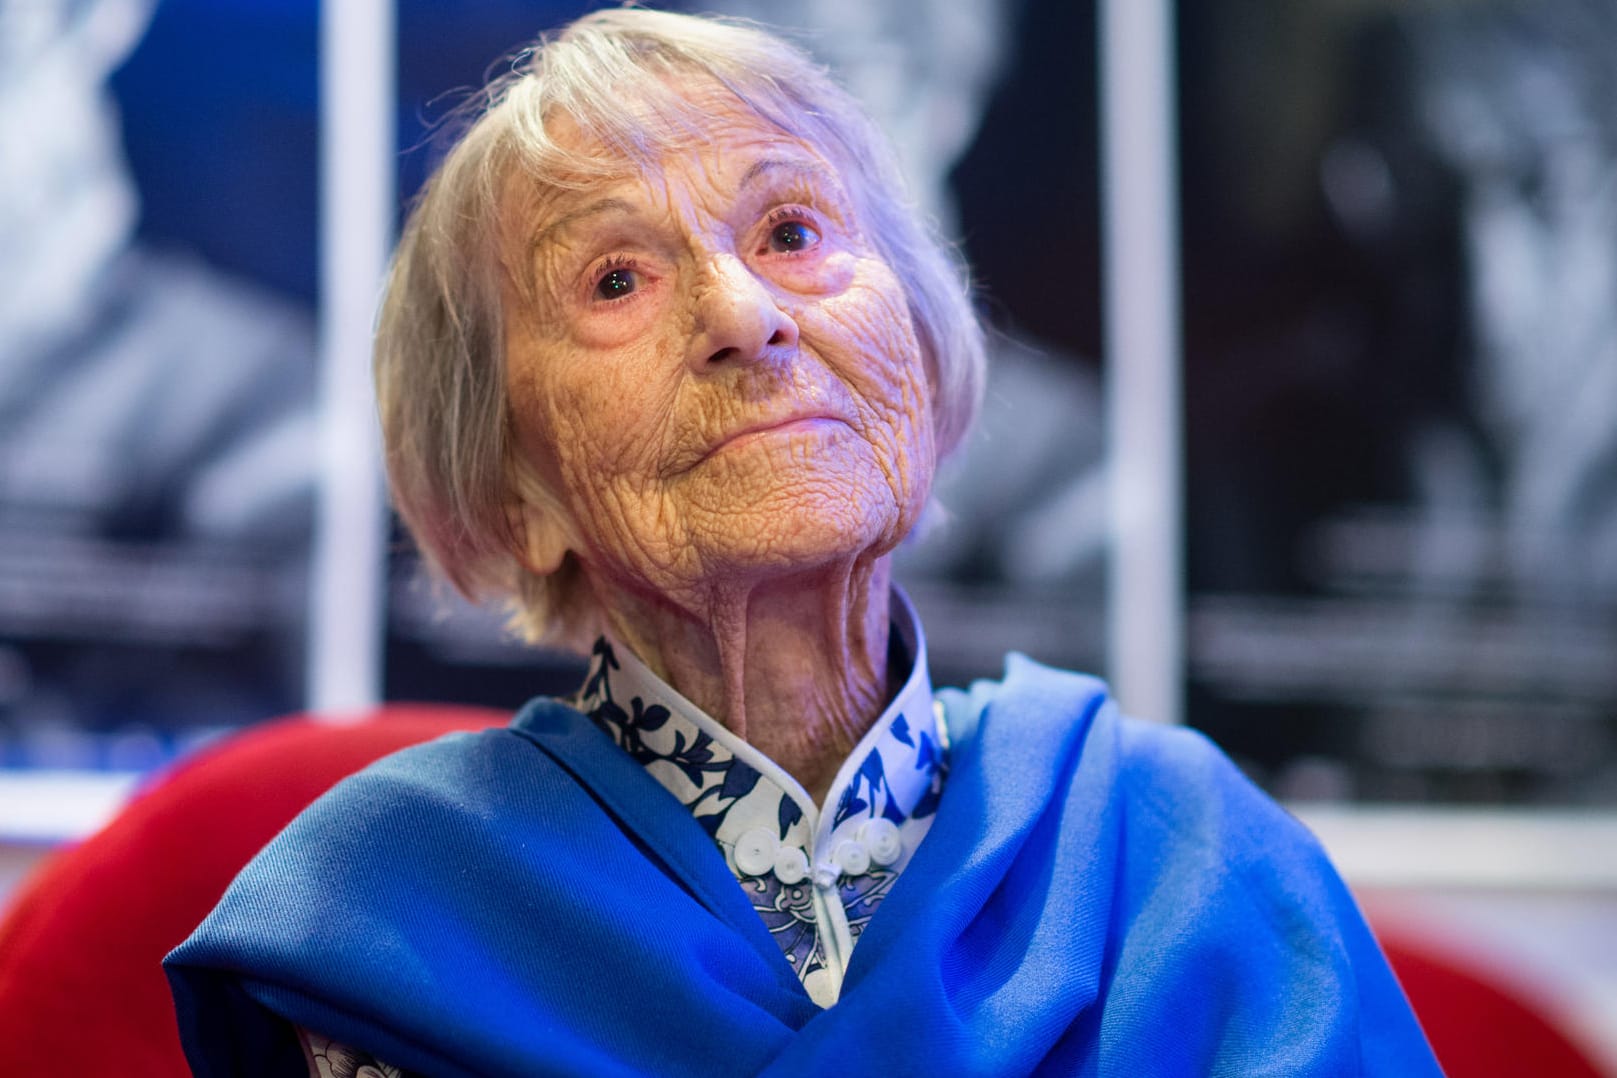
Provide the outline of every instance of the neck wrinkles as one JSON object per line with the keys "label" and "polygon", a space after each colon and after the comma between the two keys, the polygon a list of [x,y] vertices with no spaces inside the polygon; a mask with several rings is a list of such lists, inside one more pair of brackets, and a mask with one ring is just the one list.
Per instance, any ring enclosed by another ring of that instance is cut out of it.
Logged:
{"label": "neck wrinkles", "polygon": [[716,587],[695,612],[624,593],[597,590],[610,632],[671,687],[786,770],[818,802],[843,761],[882,712],[891,694],[888,663],[890,560],[884,555],[854,559],[788,580]]}

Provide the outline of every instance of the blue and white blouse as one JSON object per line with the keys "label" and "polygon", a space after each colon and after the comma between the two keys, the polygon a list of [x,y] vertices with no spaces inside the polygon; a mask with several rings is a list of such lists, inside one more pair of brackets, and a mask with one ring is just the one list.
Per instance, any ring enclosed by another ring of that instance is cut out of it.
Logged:
{"label": "blue and white blouse", "polygon": [[693,814],[724,854],[726,861],[816,1005],[827,1008],[837,1000],[852,947],[931,827],[945,777],[947,742],[941,707],[934,704],[921,627],[906,599],[894,591],[891,626],[909,672],[900,690],[840,768],[820,807],[788,773],[669,686],[625,648],[600,638],[576,704]]}

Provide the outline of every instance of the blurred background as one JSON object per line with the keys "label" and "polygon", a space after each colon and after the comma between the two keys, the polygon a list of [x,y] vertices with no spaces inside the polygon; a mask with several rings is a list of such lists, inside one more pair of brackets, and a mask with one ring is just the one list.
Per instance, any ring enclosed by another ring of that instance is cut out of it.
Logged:
{"label": "blurred background", "polygon": [[[1181,429],[1164,433],[1177,466],[1176,603],[1161,676],[1182,714],[1318,828],[1357,884],[1394,913],[1491,941],[1492,955],[1558,997],[1596,1041],[1617,1046],[1617,227],[1617,9],[1600,0],[1202,0],[1175,16]],[[313,0],[0,0],[0,844],[0,887],[48,846],[92,828],[141,777],[219,733],[308,706],[319,433],[320,250],[344,209],[320,202],[320,17]],[[969,261],[995,338],[982,426],[943,480],[948,519],[904,552],[901,578],[923,610],[938,684],[996,675],[1009,648],[1061,666],[1108,672],[1110,510],[1099,34],[1094,0],[732,0],[703,6],[780,25],[837,70],[896,138],[920,199]],[[502,634],[500,612],[472,609],[423,581],[403,535],[393,532],[379,610],[382,697],[516,705],[574,687],[575,660],[518,647]],[[399,0],[396,25],[395,180],[402,205],[437,160],[434,126],[516,46],[596,5],[504,0],[462,6]]]}

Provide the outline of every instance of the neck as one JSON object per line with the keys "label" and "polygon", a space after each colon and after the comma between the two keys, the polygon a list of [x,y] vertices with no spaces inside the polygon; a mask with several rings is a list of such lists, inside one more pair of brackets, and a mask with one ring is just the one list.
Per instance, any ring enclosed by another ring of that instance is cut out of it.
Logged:
{"label": "neck", "polygon": [[610,632],[675,689],[790,773],[819,803],[843,761],[883,711],[888,701],[889,567],[887,556],[853,560],[796,577],[717,588],[689,609],[595,585]]}

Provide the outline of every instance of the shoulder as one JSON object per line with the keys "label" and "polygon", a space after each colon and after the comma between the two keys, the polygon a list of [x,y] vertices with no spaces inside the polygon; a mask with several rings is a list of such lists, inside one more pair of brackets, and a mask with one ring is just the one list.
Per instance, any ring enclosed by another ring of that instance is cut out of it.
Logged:
{"label": "shoulder", "polygon": [[[436,828],[475,829],[498,822],[509,827],[565,819],[567,813],[592,803],[568,769],[524,734],[524,720],[537,711],[570,711],[560,704],[545,700],[530,703],[509,726],[449,734],[387,755],[341,781],[307,807],[272,845],[291,848],[303,843],[358,842],[418,846],[432,838]],[[599,732],[580,719],[570,736],[587,741],[603,741]]]}
{"label": "shoulder", "polygon": [[946,690],[939,694],[945,706],[950,737],[959,742],[1003,742],[1023,753],[1040,741],[1047,748],[1070,747],[1073,778],[1101,785],[1112,804],[1150,814],[1187,839],[1215,840],[1229,853],[1240,852],[1229,844],[1264,846],[1278,836],[1318,849],[1305,828],[1250,781],[1209,738],[1194,729],[1131,718],[1123,714],[1105,682],[1092,676],[1046,666],[1014,653],[1007,657],[1005,677],[999,681],[977,681],[966,691]]}
{"label": "shoulder", "polygon": [[1215,744],[1197,731],[1121,718],[1116,719],[1119,762],[1115,794],[1126,817],[1131,857],[1155,885],[1197,892],[1209,905],[1238,913],[1221,926],[1244,938],[1264,927],[1295,945],[1306,939],[1308,949],[1335,949],[1338,926],[1345,920],[1357,926],[1359,916],[1346,887],[1316,837],[1292,815],[1251,782]]}
{"label": "shoulder", "polygon": [[249,945],[272,963],[292,963],[311,939],[336,948],[344,938],[362,939],[374,932],[397,896],[421,885],[420,877],[453,874],[483,844],[473,836],[492,816],[489,803],[499,797],[505,775],[544,764],[522,760],[537,753],[506,728],[448,735],[392,753],[340,781],[304,809],[245,865],[198,932],[170,958],[192,959]]}
{"label": "shoulder", "polygon": [[305,808],[249,865],[243,877],[249,880],[262,865],[274,865],[270,878],[312,858],[328,864],[337,850],[372,861],[389,851],[420,847],[445,829],[460,831],[488,813],[488,805],[513,774],[546,770],[547,761],[506,727],[481,731],[455,733],[397,751],[344,778]]}
{"label": "shoulder", "polygon": [[[985,708],[980,731],[992,743],[994,726],[1042,725],[1074,732],[1035,748],[1066,751],[1048,804],[1061,815],[1056,843],[1075,841],[1085,846],[1084,918],[1107,923],[1107,967],[1112,971],[1103,1018],[1117,1037],[1148,1039],[1170,1026],[1207,1058],[1231,1060],[1230,1074],[1267,1068],[1286,1073],[1318,1073],[1324,1060],[1351,1062],[1383,1049],[1407,1061],[1427,1061],[1417,1026],[1347,888],[1312,833],[1250,781],[1207,737],[1193,730],[1124,717],[1100,681],[1025,664],[1009,664],[1005,683],[973,688]],[[1020,778],[1044,765],[1026,751],[991,758],[996,769],[1015,768]],[[1002,704],[1008,700],[1054,708],[1046,720]],[[1018,690],[1018,683],[1036,685],[1034,694]],[[1231,1021],[1247,1032],[1232,1037]],[[1431,1072],[1412,1062],[1412,1074]]]}
{"label": "shoulder", "polygon": [[[545,849],[548,855],[526,869],[555,876],[573,869],[572,856],[597,831],[616,830],[599,805],[564,766],[513,726],[450,734],[388,755],[342,780],[303,810],[245,866],[197,933],[175,954],[195,958],[221,948],[251,945],[267,963],[298,964],[316,941],[336,954],[369,939],[373,944],[411,923],[411,906],[426,894],[455,893],[461,879],[481,866],[506,864],[512,849]],[[581,734],[600,738],[591,728]]]}
{"label": "shoulder", "polygon": [[442,1001],[418,999],[414,987],[424,978],[459,978],[457,992],[467,1000],[477,994],[480,968],[495,969],[511,943],[506,926],[533,922],[542,896],[559,920],[575,917],[572,882],[621,839],[614,823],[562,764],[514,727],[448,735],[389,755],[345,779],[305,809],[243,869],[202,924],[165,961],[182,1034],[193,1059],[240,1051],[229,1045],[270,1042],[286,1022],[326,1033],[341,1044],[368,1045],[389,1061],[412,1067],[412,1054],[378,1037],[378,1030],[411,1027],[421,1019],[416,1010],[442,1008]]}
{"label": "shoulder", "polygon": [[1236,1072],[1270,1066],[1283,1073],[1315,1073],[1336,1067],[1356,1073],[1437,1074],[1418,1025],[1349,889],[1312,832],[1249,780],[1210,740],[1194,730],[1115,718],[1119,764],[1115,796],[1121,817],[1116,896],[1127,929],[1117,942],[1120,972],[1143,973],[1159,997],[1179,1000],[1178,1020],[1187,1037],[1204,1036],[1210,1044],[1224,1034],[1195,1001],[1219,1000],[1221,1008],[1258,1015],[1275,1033],[1244,1045]]}
{"label": "shoulder", "polygon": [[1311,834],[1288,812],[1252,783],[1215,743],[1197,730],[1134,719],[1112,713],[1107,720],[1114,726],[1118,752],[1118,791],[1186,836],[1216,839],[1226,853],[1243,858],[1271,850],[1277,838],[1319,851]]}
{"label": "shoulder", "polygon": [[1196,730],[1127,718],[1109,703],[1098,710],[1086,740],[1086,752],[1109,758],[1103,794],[1114,838],[1113,910],[1124,930],[1115,942],[1124,964],[1152,969],[1159,989],[1175,983],[1187,992],[1212,991],[1228,999],[1251,999],[1254,987],[1283,985],[1328,1013],[1362,1005],[1361,992],[1401,1001],[1351,893],[1315,836],[1283,807],[1252,783],[1212,741]]}
{"label": "shoulder", "polygon": [[1046,666],[1012,654],[1003,681],[975,683],[967,692],[943,692],[950,735],[979,765],[997,774],[1012,769],[1024,778],[1049,770],[1050,796],[1063,800],[1071,827],[1082,819],[1101,842],[1114,843],[1124,875],[1139,882],[1200,888],[1205,897],[1217,891],[1220,901],[1282,907],[1287,910],[1329,919],[1342,902],[1342,884],[1317,841],[1295,818],[1247,779],[1213,742],[1193,729],[1133,719],[1122,714],[1103,680]]}

